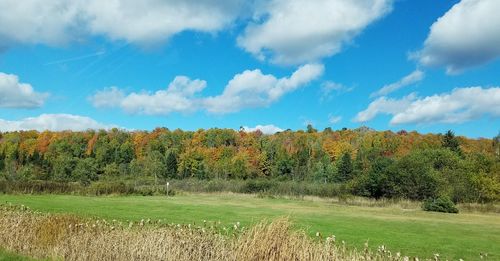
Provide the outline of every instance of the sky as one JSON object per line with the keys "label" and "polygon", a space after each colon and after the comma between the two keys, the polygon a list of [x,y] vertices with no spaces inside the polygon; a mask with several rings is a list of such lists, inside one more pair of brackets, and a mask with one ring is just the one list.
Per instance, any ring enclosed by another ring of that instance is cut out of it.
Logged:
{"label": "sky", "polygon": [[379,130],[414,130],[424,133],[442,133],[451,128],[459,135],[491,138],[500,132],[500,15],[500,0],[240,0],[143,0],[87,0],[0,0],[0,126],[0,131],[29,130],[73,130],[121,128],[129,130],[151,130],[157,127],[190,130],[213,127],[238,129],[242,126],[249,131],[259,129],[268,134],[287,129],[304,129],[309,124],[320,130],[329,127],[336,129],[366,126]]}

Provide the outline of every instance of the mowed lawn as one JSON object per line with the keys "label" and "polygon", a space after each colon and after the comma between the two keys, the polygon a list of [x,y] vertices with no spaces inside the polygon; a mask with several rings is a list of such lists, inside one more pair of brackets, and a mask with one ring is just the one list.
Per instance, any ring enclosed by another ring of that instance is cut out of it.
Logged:
{"label": "mowed lawn", "polygon": [[348,246],[362,248],[366,241],[372,247],[384,245],[394,253],[398,251],[407,256],[431,257],[436,253],[445,258],[452,259],[478,260],[480,253],[488,253],[489,260],[500,260],[500,215],[492,213],[471,213],[449,214],[425,212],[418,209],[407,210],[396,207],[359,207],[332,203],[322,200],[303,200],[259,198],[251,195],[229,194],[188,194],[168,198],[157,196],[148,197],[136,196],[126,196],[94,197],[59,195],[0,195],[0,203],[10,202],[14,204],[23,204],[33,209],[46,212],[73,213],[78,215],[120,220],[161,219],[176,223],[200,223],[204,221],[220,221],[224,224],[233,224],[240,221],[245,227],[262,220],[287,215],[294,223],[298,229],[303,229],[313,237],[317,231],[326,236],[335,235],[338,241],[344,240]]}

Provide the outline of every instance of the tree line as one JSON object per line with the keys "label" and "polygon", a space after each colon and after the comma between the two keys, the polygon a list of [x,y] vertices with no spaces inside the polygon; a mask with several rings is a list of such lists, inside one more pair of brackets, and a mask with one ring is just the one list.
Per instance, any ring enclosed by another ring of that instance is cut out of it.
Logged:
{"label": "tree line", "polygon": [[331,183],[340,184],[352,194],[375,198],[403,198],[418,200],[446,196],[457,202],[491,202],[500,200],[500,134],[492,139],[473,139],[455,136],[451,130],[443,134],[422,134],[404,131],[375,131],[368,128],[333,130],[329,127],[320,132],[309,125],[306,130],[293,131],[289,130],[266,136],[261,131],[249,132],[227,129],[213,129],[193,131],[172,130],[161,128],[150,131],[101,130],[51,132],[24,131],[0,133],[0,180],[20,182],[34,180],[42,180],[62,182],[77,182],[87,186],[95,181],[138,180],[148,177],[157,181],[192,178],[202,180],[265,179],[279,181],[297,181],[313,183]]}

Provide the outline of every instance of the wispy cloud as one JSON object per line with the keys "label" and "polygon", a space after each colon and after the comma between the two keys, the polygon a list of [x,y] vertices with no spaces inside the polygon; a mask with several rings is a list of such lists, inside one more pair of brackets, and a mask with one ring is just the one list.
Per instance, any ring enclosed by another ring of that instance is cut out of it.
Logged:
{"label": "wispy cloud", "polygon": [[333,98],[334,94],[340,94],[350,92],[355,89],[353,88],[355,87],[349,87],[342,84],[331,81],[325,81],[321,84],[320,89],[320,100],[321,102],[329,100]]}
{"label": "wispy cloud", "polygon": [[328,120],[328,121],[330,124],[334,124],[339,123],[342,119],[342,117],[341,116],[333,115],[329,115]]}
{"label": "wispy cloud", "polygon": [[375,92],[370,95],[370,98],[385,96],[393,92],[402,88],[416,83],[419,82],[424,79],[425,75],[425,73],[417,69],[408,75],[404,77],[398,81],[384,86],[382,88]]}
{"label": "wispy cloud", "polygon": [[45,63],[44,65],[47,66],[61,64],[76,61],[82,60],[94,57],[102,56],[103,55],[107,53],[104,51],[98,51],[100,52],[90,53],[92,54],[83,55],[75,57],[58,60]]}

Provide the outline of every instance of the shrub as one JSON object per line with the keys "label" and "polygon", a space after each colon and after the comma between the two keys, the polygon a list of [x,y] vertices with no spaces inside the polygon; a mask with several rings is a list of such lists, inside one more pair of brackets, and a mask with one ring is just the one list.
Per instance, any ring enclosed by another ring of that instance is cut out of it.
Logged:
{"label": "shrub", "polygon": [[120,194],[133,194],[134,192],[134,187],[130,185],[128,185],[122,182],[93,182],[87,189],[87,193],[91,195],[95,195],[100,196],[98,195]]}
{"label": "shrub", "polygon": [[449,213],[457,213],[459,212],[457,208],[453,202],[447,197],[437,197],[439,198],[429,199],[425,200],[422,205],[423,210],[428,211],[440,212]]}
{"label": "shrub", "polygon": [[245,193],[254,193],[265,192],[272,188],[272,187],[276,185],[273,182],[265,180],[251,180],[247,182],[246,182],[243,188],[242,192]]}
{"label": "shrub", "polygon": [[37,180],[15,181],[10,181],[0,180],[0,192],[5,193],[24,193],[33,194],[48,193],[65,194],[69,194],[82,189],[82,187],[80,184],[72,182],[61,182],[51,181]]}

